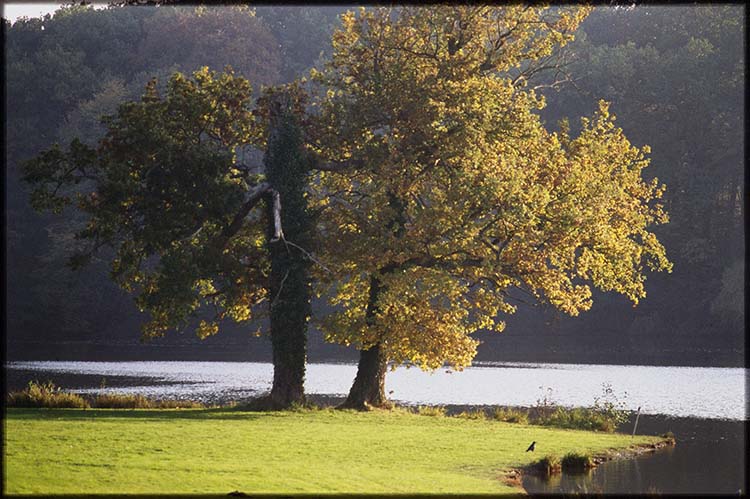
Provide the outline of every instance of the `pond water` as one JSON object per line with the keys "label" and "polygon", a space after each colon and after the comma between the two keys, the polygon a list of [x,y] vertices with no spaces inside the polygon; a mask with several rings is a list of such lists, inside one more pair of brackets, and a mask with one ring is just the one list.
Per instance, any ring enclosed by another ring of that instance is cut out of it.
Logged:
{"label": "pond water", "polygon": [[[544,397],[561,406],[590,406],[603,392],[603,384],[608,384],[626,409],[635,410],[640,407],[643,414],[743,420],[747,418],[745,391],[747,370],[742,368],[677,367],[554,364],[507,363],[484,363],[456,372],[441,370],[429,374],[416,368],[400,367],[386,375],[386,388],[391,399],[406,404],[439,404],[531,406]],[[159,398],[187,398],[208,402],[246,399],[270,390],[273,370],[271,363],[231,362],[102,362],[34,361],[6,363],[11,379],[35,379],[70,380],[63,386],[82,392],[111,391],[142,394]],[[356,373],[354,364],[308,364],[305,389],[308,394],[346,395]]]}
{"label": "pond water", "polygon": [[[533,476],[524,476],[522,482],[525,489],[532,494],[562,493],[567,494],[689,494],[693,495],[712,494],[736,495],[740,491],[747,493],[747,474],[746,443],[747,421],[685,418],[674,418],[659,416],[640,417],[638,433],[658,435],[670,430],[676,436],[677,444],[654,453],[634,458],[609,461],[584,474],[560,474],[546,480]],[[632,429],[632,421],[622,429]]]}
{"label": "pond water", "polygon": [[[638,433],[656,435],[671,431],[677,439],[677,446],[634,459],[610,461],[583,475],[560,475],[547,480],[524,475],[523,486],[530,493],[700,494],[705,493],[735,494],[739,491],[746,493],[746,436],[747,414],[746,385],[748,370],[740,368],[678,367],[504,363],[483,363],[456,373],[442,370],[431,373],[401,367],[387,374],[386,387],[390,398],[403,404],[439,404],[458,411],[456,406],[483,405],[532,406],[544,397],[557,404],[568,406],[589,406],[601,395],[603,384],[608,384],[626,408],[634,411],[641,406]],[[157,398],[183,398],[212,403],[251,398],[269,390],[274,372],[269,363],[218,362],[89,362],[35,361],[6,363],[6,390],[20,389],[30,380],[51,381],[67,389],[84,393],[105,391],[140,394]],[[354,364],[308,364],[306,379],[306,393],[337,398],[346,394],[356,373]],[[634,422],[632,418],[619,431],[631,432]],[[544,442],[537,442],[537,448],[542,456]]]}

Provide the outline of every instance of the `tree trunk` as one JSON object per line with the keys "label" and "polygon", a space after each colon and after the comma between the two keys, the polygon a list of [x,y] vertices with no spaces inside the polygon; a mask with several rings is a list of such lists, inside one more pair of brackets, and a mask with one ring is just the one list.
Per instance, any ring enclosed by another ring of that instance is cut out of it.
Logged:
{"label": "tree trunk", "polygon": [[271,265],[268,292],[270,304],[270,324],[274,371],[273,383],[270,395],[263,405],[272,409],[281,409],[305,402],[304,385],[306,354],[307,325],[311,312],[311,287],[309,271],[309,260],[305,251],[312,251],[312,222],[308,212],[304,191],[306,184],[307,164],[302,149],[301,133],[291,110],[291,98],[285,94],[276,95],[271,107],[271,125],[265,161],[266,177],[274,192],[270,192],[267,199],[268,215],[268,247]]}
{"label": "tree trunk", "polygon": [[[341,408],[352,408],[360,410],[366,410],[372,407],[385,408],[392,407],[385,394],[385,377],[387,365],[387,358],[381,342],[379,341],[369,348],[361,350],[357,374],[346,401],[342,404]],[[371,276],[366,316],[366,322],[370,325],[374,324],[377,314],[379,296],[382,290],[382,284],[378,276],[391,273],[398,269],[399,265],[394,263],[390,263]],[[388,204],[395,212],[395,217],[386,225],[399,238],[405,234],[405,226],[406,220],[404,203],[392,192],[388,192]]]}
{"label": "tree trunk", "polygon": [[[385,377],[387,365],[387,359],[380,343],[379,342],[369,348],[361,350],[357,374],[346,401],[342,404],[341,408],[352,408],[360,410],[366,410],[372,407],[387,408],[391,406],[385,394]],[[377,310],[377,301],[381,288],[380,281],[375,275],[370,278],[370,286],[366,316],[367,322],[371,324],[375,318]]]}
{"label": "tree trunk", "polygon": [[391,407],[391,403],[387,399],[385,392],[385,377],[387,366],[387,360],[379,343],[369,348],[361,351],[357,374],[346,401],[342,404],[341,408],[352,408],[360,410],[366,410],[372,407],[387,408]]}

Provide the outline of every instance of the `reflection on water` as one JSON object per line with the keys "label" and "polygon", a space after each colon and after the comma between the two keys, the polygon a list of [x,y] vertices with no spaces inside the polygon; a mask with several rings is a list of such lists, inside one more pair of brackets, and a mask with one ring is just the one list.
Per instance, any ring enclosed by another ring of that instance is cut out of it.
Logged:
{"label": "reflection on water", "polygon": [[[602,395],[602,383],[608,383],[625,402],[627,409],[634,410],[641,406],[642,413],[742,420],[746,418],[745,385],[747,369],[738,368],[628,366],[512,363],[483,363],[460,372],[441,370],[431,373],[400,367],[386,376],[386,388],[393,400],[409,404],[454,404],[532,406],[545,394],[539,387],[550,388],[555,403],[567,406],[590,406],[596,397]],[[6,365],[11,370],[36,373],[49,373],[54,381],[57,376],[85,375],[88,382],[66,386],[84,391],[99,391],[100,379],[113,380],[124,376],[145,380],[128,386],[108,384],[110,391],[138,393],[157,398],[190,398],[208,402],[215,402],[253,397],[270,389],[273,371],[270,363],[234,362],[13,362]],[[347,393],[356,372],[356,366],[348,364],[308,364],[305,390],[310,394],[343,395]]]}
{"label": "reflection on water", "polygon": [[531,476],[524,476],[523,486],[530,493],[574,493],[703,494],[736,494],[741,490],[746,493],[746,465],[745,438],[747,422],[680,418],[646,417],[643,434],[657,434],[669,430],[675,434],[677,445],[633,459],[615,460],[604,463],[585,474],[575,475],[564,474],[554,476],[546,480]]}

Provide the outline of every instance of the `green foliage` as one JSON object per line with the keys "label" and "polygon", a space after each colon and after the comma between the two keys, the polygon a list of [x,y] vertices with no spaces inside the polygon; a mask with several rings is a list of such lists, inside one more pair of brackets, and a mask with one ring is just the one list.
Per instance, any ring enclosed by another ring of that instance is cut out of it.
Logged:
{"label": "green foliage", "polygon": [[670,431],[667,432],[661,435],[662,438],[665,439],[668,445],[675,445],[676,441],[674,434]]}
{"label": "green foliage", "polygon": [[594,467],[594,463],[592,458],[590,455],[577,452],[571,452],[564,455],[561,461],[562,470],[568,473],[581,473],[586,471],[589,469]]}
{"label": "green foliage", "polygon": [[245,5],[204,7],[186,6],[161,6],[154,15],[144,22],[144,35],[133,54],[133,69],[149,72],[159,68],[168,68],[190,73],[203,66],[207,66],[214,70],[221,70],[228,65],[234,67],[239,74],[252,81],[267,85],[278,83],[282,66],[282,55],[279,49],[280,42],[262,21],[256,17],[253,9]]}
{"label": "green foliage", "polygon": [[[114,112],[118,99],[133,99],[152,75],[169,75],[176,66],[188,72],[203,64],[219,70],[227,63],[256,82],[281,76],[285,80],[307,68],[325,47],[338,7],[323,12],[314,8],[260,6],[254,18],[250,9],[159,7],[93,9],[67,6],[51,17],[18,21],[6,29],[7,81],[6,121],[8,164],[8,217],[9,279],[15,290],[8,313],[15,327],[22,316],[36,327],[45,319],[50,325],[65,324],[66,331],[90,332],[107,325],[117,293],[90,270],[86,278],[75,279],[61,272],[61,253],[47,250],[76,231],[72,226],[53,228],[60,237],[46,236],[47,221],[28,212],[26,198],[16,184],[16,162],[49,147],[56,138],[68,142],[75,131],[83,143],[93,147],[101,130],[96,114]],[[667,313],[682,320],[680,331],[706,331],[702,315],[714,314],[708,325],[720,332],[741,330],[743,320],[730,291],[724,292],[724,275],[741,254],[744,189],[741,112],[744,80],[742,15],[740,6],[710,5],[682,7],[639,6],[632,9],[595,8],[567,47],[574,47],[581,61],[570,73],[587,75],[575,83],[584,93],[569,89],[560,94],[545,94],[549,121],[590,113],[600,96],[611,101],[620,125],[634,144],[650,143],[654,150],[650,169],[671,187],[664,197],[672,222],[659,230],[659,240],[666,243],[679,268],[692,268],[691,272],[679,272],[665,289],[659,279],[649,285],[668,290],[672,301],[654,304],[658,312],[649,314],[656,329],[669,322]],[[676,305],[706,294],[715,298],[687,308]],[[90,319],[77,325],[73,319],[84,311]],[[375,141],[370,140],[363,155],[375,152]],[[424,122],[410,129],[427,130],[433,123]],[[88,292],[92,287],[102,291],[94,296]],[[362,65],[375,59],[361,56]],[[460,351],[465,358],[470,347]],[[50,313],[35,314],[41,308]]]}
{"label": "green foliage", "polygon": [[602,394],[595,398],[593,407],[569,408],[558,406],[554,401],[551,388],[547,388],[542,398],[537,400],[536,404],[531,410],[531,423],[544,426],[595,431],[601,431],[611,433],[628,420],[629,412],[624,409],[625,405],[624,401],[619,400],[611,386],[605,382],[602,386]]}
{"label": "green foliage", "polygon": [[335,25],[339,25],[338,16],[347,10],[347,6],[317,6],[311,7],[300,5],[289,6],[273,5],[258,5],[255,9],[257,17],[267,25],[280,45],[282,68],[281,73],[282,81],[288,82],[305,75],[320,58],[330,54],[330,38]]}
{"label": "green foliage", "polygon": [[115,249],[111,270],[112,278],[125,290],[135,294],[138,307],[152,316],[144,328],[144,337],[162,336],[167,329],[183,326],[205,305],[214,305],[216,313],[212,321],[201,320],[197,332],[202,338],[218,331],[217,321],[227,318],[242,323],[250,318],[253,305],[265,298],[264,279],[268,269],[263,247],[263,230],[255,223],[263,214],[250,212],[253,205],[243,199],[260,179],[235,160],[240,148],[262,145],[263,136],[253,113],[250,82],[229,72],[218,75],[203,68],[188,78],[178,72],[170,79],[164,97],[159,93],[155,79],[147,85],[141,101],[122,104],[115,115],[103,119],[107,132],[95,149],[73,139],[67,151],[56,146],[24,164],[24,180],[32,185],[31,201],[35,208],[57,211],[74,203],[86,217],[86,225],[75,237],[90,244],[71,258],[74,268],[86,262],[102,245]]}
{"label": "green foliage", "polygon": [[269,128],[267,142],[267,151],[264,159],[266,180],[276,192],[280,201],[282,236],[276,233],[274,203],[267,202],[268,236],[268,257],[270,261],[269,283],[271,339],[274,350],[275,380],[280,376],[279,371],[283,371],[288,379],[286,390],[293,386],[294,393],[278,394],[279,386],[275,382],[270,397],[280,396],[301,403],[306,357],[307,324],[311,313],[311,293],[310,256],[313,251],[313,220],[308,210],[306,190],[308,180],[309,162],[305,153],[299,120],[294,111],[302,105],[294,100],[293,87],[286,91],[267,94],[260,103],[260,107],[269,107]]}
{"label": "green foliage", "polygon": [[561,472],[562,468],[561,460],[558,456],[554,455],[547,455],[542,458],[536,462],[531,465],[544,476],[549,476]]}
{"label": "green foliage", "polygon": [[532,423],[544,426],[552,426],[560,428],[577,429],[595,431],[614,432],[617,427],[612,420],[597,411],[586,408],[570,408],[558,407],[550,414],[545,416],[541,416],[533,420]]}
{"label": "green foliage", "polygon": [[188,400],[175,400],[167,399],[163,400],[151,399],[138,394],[127,394],[105,393],[89,398],[63,390],[50,381],[43,383],[31,380],[23,391],[11,392],[6,397],[6,407],[30,408],[34,407],[45,408],[74,408],[141,409],[205,408],[204,404]]}
{"label": "green foliage", "polygon": [[91,406],[84,398],[77,394],[61,391],[60,387],[56,387],[51,381],[45,383],[41,383],[36,381],[30,381],[25,389],[19,392],[11,392],[7,395],[6,402],[6,407],[12,407],[29,408],[33,407],[56,408],[88,408]]}
{"label": "green foliage", "polygon": [[492,409],[490,417],[495,420],[512,423],[528,424],[529,420],[529,416],[528,411],[522,409],[499,407]]}
{"label": "green foliage", "polygon": [[[51,147],[56,139],[67,145],[74,137],[93,148],[106,130],[100,123],[101,114],[115,114],[120,103],[139,98],[144,85],[154,76],[159,78],[161,92],[176,67],[190,73],[204,65],[220,71],[230,64],[242,75],[258,83],[273,83],[278,79],[282,61],[275,35],[246,7],[213,7],[201,13],[194,7],[113,7],[102,9],[79,6],[62,6],[54,15],[39,19],[21,19],[6,29],[7,93],[5,120],[7,136],[9,240],[10,280],[18,291],[12,294],[9,309],[10,330],[22,329],[36,334],[53,329],[68,339],[73,335],[111,333],[112,321],[137,328],[137,309],[123,301],[125,295],[109,283],[98,264],[74,276],[63,267],[69,251],[61,251],[58,243],[69,241],[81,246],[88,242],[72,239],[87,221],[71,209],[55,220],[54,237],[47,237],[50,218],[37,216],[28,208],[28,198],[18,181],[20,161]],[[47,314],[36,314],[39,309],[47,310]]]}
{"label": "green foliage", "polygon": [[[602,383],[602,394],[594,398],[594,404],[592,410],[603,418],[607,422],[614,427],[610,432],[627,421],[630,411],[625,410],[625,401],[620,399],[614,391],[610,383]],[[628,397],[626,391],[622,396],[623,399]]]}

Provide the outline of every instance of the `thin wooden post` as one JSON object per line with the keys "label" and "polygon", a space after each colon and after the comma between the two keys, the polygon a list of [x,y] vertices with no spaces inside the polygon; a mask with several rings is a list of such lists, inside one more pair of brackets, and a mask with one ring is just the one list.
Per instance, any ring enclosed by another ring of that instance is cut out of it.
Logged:
{"label": "thin wooden post", "polygon": [[634,438],[636,431],[638,423],[641,407],[639,406],[637,410],[636,420],[635,421],[632,436],[632,438]]}

